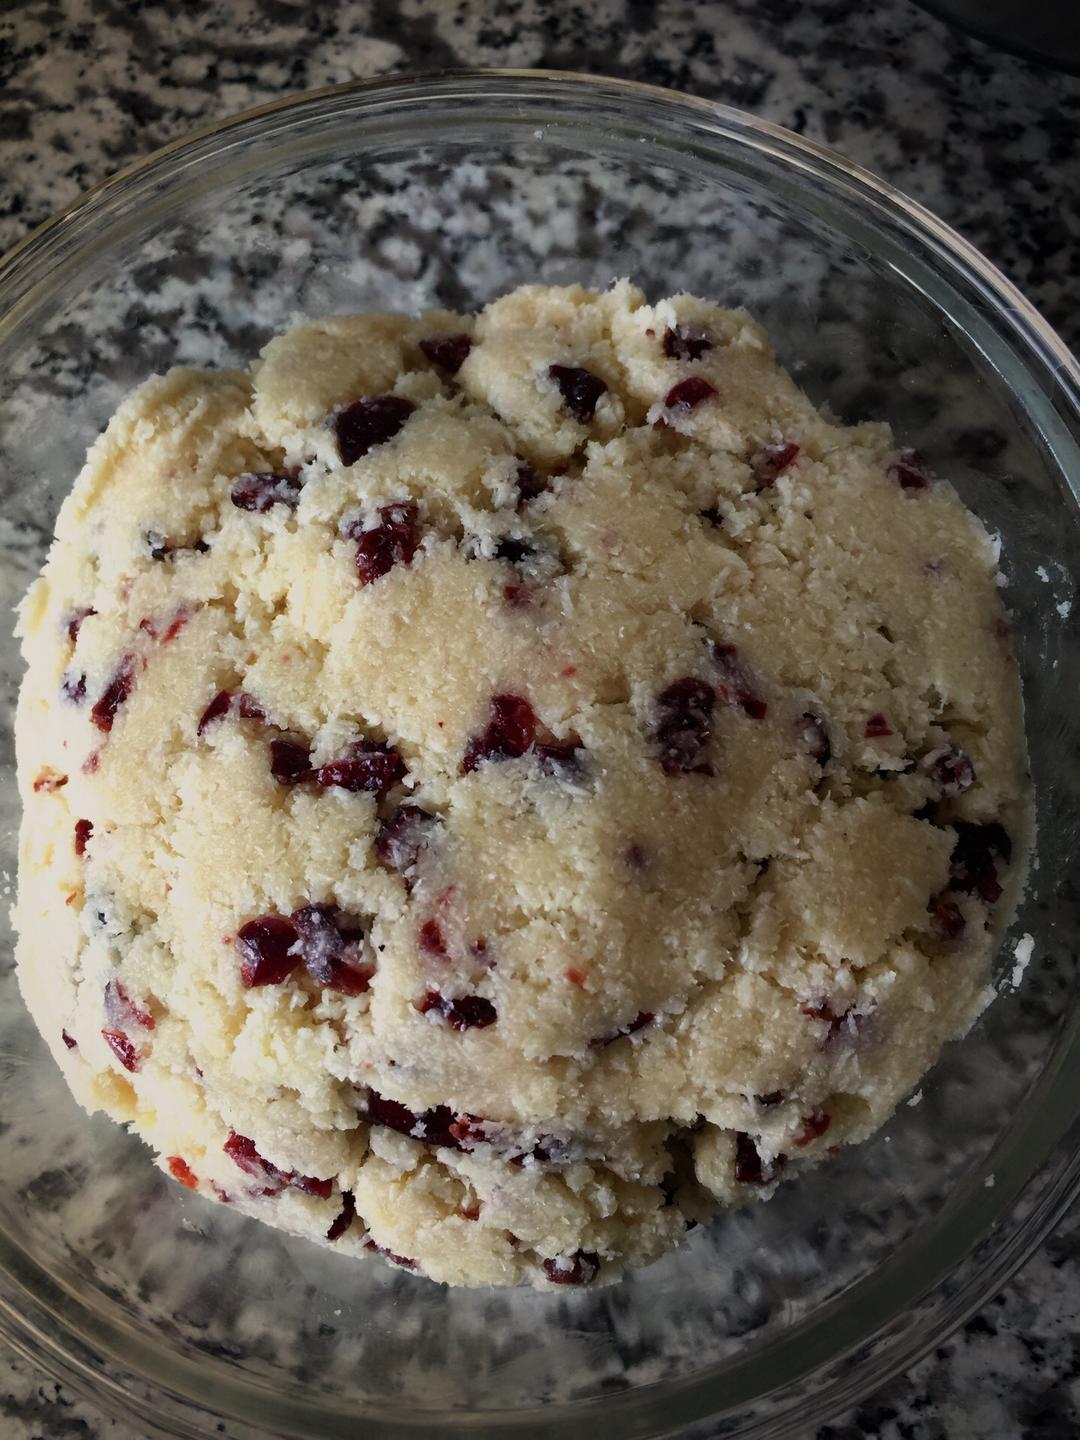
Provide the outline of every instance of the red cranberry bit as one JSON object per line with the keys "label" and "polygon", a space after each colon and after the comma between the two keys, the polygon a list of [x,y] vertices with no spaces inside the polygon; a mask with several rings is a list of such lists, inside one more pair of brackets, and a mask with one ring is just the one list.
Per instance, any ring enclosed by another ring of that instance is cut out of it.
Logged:
{"label": "red cranberry bit", "polygon": [[462,333],[427,337],[419,341],[419,348],[428,360],[451,375],[456,374],[468,356],[473,346],[473,341],[469,335]]}
{"label": "red cranberry bit", "polygon": [[921,490],[929,487],[934,477],[923,457],[915,449],[901,449],[887,468],[888,475],[899,483],[903,489]]}
{"label": "red cranberry bit", "polygon": [[520,460],[517,467],[516,476],[516,482],[520,504],[527,503],[536,498],[546,490],[546,480],[526,461]]}
{"label": "red cranberry bit", "polygon": [[374,1091],[369,1091],[366,1103],[366,1117],[371,1124],[379,1124],[437,1147],[454,1149],[461,1148],[453,1130],[456,1118],[448,1106],[440,1105],[416,1114],[400,1103],[383,1097]]}
{"label": "red cranberry bit", "polygon": [[234,695],[229,690],[222,690],[210,701],[199,720],[197,728],[197,735],[202,736],[208,726],[229,713]]}
{"label": "red cranberry bit", "polygon": [[379,1245],[373,1240],[368,1239],[363,1247],[367,1250],[382,1255],[398,1266],[414,1271],[417,1267],[416,1261],[393,1252],[387,1248]]}
{"label": "red cranberry bit", "polygon": [[449,1125],[449,1132],[461,1149],[467,1152],[472,1150],[478,1144],[488,1142],[488,1136],[482,1121],[477,1117],[469,1115],[463,1115]]}
{"label": "red cranberry bit", "polygon": [[957,747],[947,746],[932,751],[923,758],[922,767],[938,783],[942,797],[955,798],[971,787],[975,781],[975,772],[969,756]]}
{"label": "red cranberry bit", "polygon": [[182,1185],[192,1190],[198,1190],[198,1178],[184,1159],[179,1156],[169,1156],[167,1160],[167,1166],[172,1176]]}
{"label": "red cranberry bit", "polygon": [[429,990],[419,1001],[415,1002],[415,1007],[422,1015],[434,1010],[458,1033],[474,1028],[486,1028],[497,1020],[497,1011],[492,1002],[479,995],[468,995],[456,998],[447,997],[435,990]]}
{"label": "red cranberry bit", "polygon": [[797,443],[790,442],[767,447],[754,459],[752,466],[755,478],[761,488],[768,488],[774,485],[776,480],[782,472],[795,462],[800,453],[801,448]]}
{"label": "red cranberry bit", "polygon": [[137,658],[129,653],[122,658],[113,676],[99,700],[93,706],[91,712],[91,720],[96,727],[107,734],[112,729],[117,711],[126,702],[133,688],[138,665]]}
{"label": "red cranberry bit", "polygon": [[670,389],[664,400],[664,410],[673,415],[687,415],[707,400],[717,395],[717,390],[709,381],[700,376],[688,376]]}
{"label": "red cranberry bit", "polygon": [[363,961],[359,946],[364,934],[358,923],[333,906],[324,904],[304,906],[292,913],[291,920],[299,937],[300,954],[307,972],[318,985],[349,996],[356,996],[368,991],[375,966]]}
{"label": "red cranberry bit", "polygon": [[279,784],[290,785],[311,778],[310,761],[310,752],[306,744],[295,741],[278,739],[270,741],[270,768],[272,776]]}
{"label": "red cranberry bit", "polygon": [[380,827],[375,843],[375,855],[382,864],[404,876],[407,882],[430,844],[435,829],[441,823],[439,818],[412,804],[404,804]]}
{"label": "red cranberry bit", "polygon": [[418,512],[415,502],[407,501],[394,503],[378,508],[378,524],[369,529],[353,528],[350,533],[357,541],[356,568],[359,581],[362,586],[367,586],[386,574],[397,564],[409,566],[419,545]]}
{"label": "red cranberry bit", "polygon": [[831,1115],[819,1109],[808,1116],[801,1117],[799,1129],[792,1142],[796,1148],[804,1148],[827,1132],[831,1124]]}
{"label": "red cranberry bit", "polygon": [[758,720],[765,718],[767,711],[767,703],[756,691],[746,668],[738,658],[737,647],[731,644],[712,643],[711,648],[711,657],[720,677],[717,689],[724,704],[739,706],[750,718]]}
{"label": "red cranberry bit", "polygon": [[67,1049],[71,1050],[77,1048],[77,1042],[64,1028],[61,1033],[63,1042]]}
{"label": "red cranberry bit", "polygon": [[141,1057],[138,1051],[127,1036],[122,1031],[107,1028],[103,1028],[101,1033],[106,1042],[124,1068],[133,1073],[137,1072],[141,1065]]}
{"label": "red cranberry bit", "polygon": [[822,720],[809,711],[799,717],[799,736],[803,747],[810,756],[823,768],[828,764],[832,757],[831,745],[827,728]]}
{"label": "red cranberry bit", "polygon": [[608,388],[604,381],[584,368],[554,364],[549,367],[548,373],[560,391],[564,408],[580,423],[587,424],[594,418],[597,403]]}
{"label": "red cranberry bit", "polygon": [[958,905],[942,893],[932,897],[928,904],[928,911],[933,918],[934,925],[941,937],[947,940],[956,940],[963,934],[965,927],[965,919]]}
{"label": "red cranberry bit", "polygon": [[745,1132],[736,1132],[736,1152],[734,1172],[736,1182],[753,1185],[767,1185],[777,1178],[785,1163],[785,1156],[777,1155],[771,1163],[765,1164],[753,1138]]}
{"label": "red cranberry bit", "polygon": [[633,1034],[654,1021],[655,1015],[651,1012],[641,1011],[634,1019],[624,1026],[607,1035],[591,1040],[590,1045],[594,1048],[604,1048],[619,1039]]}
{"label": "red cranberry bit", "polygon": [[241,958],[240,975],[244,988],[253,988],[282,983],[290,976],[301,962],[298,944],[299,937],[296,926],[285,916],[269,914],[254,919],[242,926],[236,935],[235,944]]}
{"label": "red cranberry bit", "polygon": [[677,680],[657,697],[658,717],[654,732],[661,767],[668,776],[690,773],[713,776],[713,765],[703,758],[712,736],[711,717],[715,702],[715,690],[703,680],[688,676]]}
{"label": "red cranberry bit", "polygon": [[258,702],[245,692],[241,691],[238,696],[237,703],[237,709],[240,718],[254,721],[265,722],[267,718],[266,712]]}
{"label": "red cranberry bit", "polygon": [[486,762],[516,758],[526,753],[534,741],[537,728],[537,718],[528,700],[511,692],[493,695],[490,705],[490,718],[485,730],[468,741],[462,763],[462,773],[470,773]]}
{"label": "red cranberry bit", "polygon": [[76,674],[67,671],[61,678],[60,689],[63,696],[72,703],[77,705],[82,703],[86,694],[86,677],[84,673]]}
{"label": "red cranberry bit", "polygon": [[801,1013],[810,1018],[828,1022],[829,1030],[824,1043],[832,1042],[844,1029],[850,1033],[857,1029],[861,1018],[851,1006],[838,1016],[827,1002],[815,1004],[804,1004],[800,1006]]}
{"label": "red cranberry bit", "polygon": [[570,1256],[543,1260],[542,1265],[544,1273],[551,1282],[560,1285],[587,1285],[595,1279],[600,1267],[599,1255],[595,1252],[579,1250]]}
{"label": "red cranberry bit", "polygon": [[568,967],[564,973],[567,980],[572,984],[582,989],[586,988],[589,973],[577,967]]}
{"label": "red cranberry bit", "polygon": [[326,1200],[330,1199],[333,1189],[333,1181],[329,1179],[324,1179],[289,1173],[288,1182],[290,1186],[314,1197]]}
{"label": "red cranberry bit", "polygon": [[534,751],[539,769],[547,776],[568,781],[581,778],[584,772],[584,747],[578,742],[568,740],[542,744],[537,744]]}
{"label": "red cranberry bit", "polygon": [[781,1090],[761,1094],[755,1094],[754,1099],[757,1104],[766,1108],[775,1106],[782,1103],[786,1100],[786,1093]]}
{"label": "red cranberry bit", "polygon": [[99,613],[93,608],[89,607],[75,609],[68,617],[65,626],[69,639],[72,645],[76,644],[81,626],[84,620]]}
{"label": "red cranberry bit", "polygon": [[122,1029],[135,1025],[151,1030],[156,1029],[156,1023],[150,1011],[131,998],[126,988],[120,979],[108,981],[104,994],[104,1000],[106,1015],[112,1026]]}
{"label": "red cranberry bit", "polygon": [[434,957],[443,958],[447,956],[447,944],[441,927],[435,919],[429,919],[420,926],[418,933],[418,941],[420,948],[424,953]]}
{"label": "red cranberry bit", "polygon": [[376,446],[386,443],[398,434],[416,407],[413,401],[401,396],[389,394],[360,399],[339,411],[333,419],[333,426],[341,460],[344,465],[352,465]]}
{"label": "red cranberry bit", "polygon": [[238,1167],[265,1186],[264,1194],[275,1194],[288,1183],[289,1176],[280,1170],[262,1156],[251,1139],[230,1130],[223,1148]]}
{"label": "red cranberry bit", "polygon": [[317,768],[312,777],[320,786],[342,788],[351,792],[365,792],[373,794],[381,801],[390,789],[408,773],[405,764],[395,750],[383,743],[369,740],[360,740],[352,744],[345,756],[328,762]]}
{"label": "red cranberry bit", "polygon": [[35,793],[45,792],[52,793],[58,790],[68,783],[68,776],[45,766],[33,782],[33,789]]}
{"label": "red cranberry bit", "polygon": [[876,712],[867,719],[864,732],[865,738],[881,738],[891,736],[893,732],[885,716],[880,712]]}
{"label": "red cranberry bit", "polygon": [[957,840],[950,859],[951,880],[948,889],[977,894],[988,904],[993,904],[1000,898],[1002,891],[998,878],[997,862],[1009,863],[1012,851],[1011,840],[1003,826],[996,822],[983,823],[961,822],[953,822],[957,835]]}
{"label": "red cranberry bit", "polygon": [[667,327],[664,333],[662,344],[664,353],[669,358],[686,361],[696,361],[705,353],[713,348],[713,342],[708,332],[702,327],[689,324],[680,324],[673,327]]}
{"label": "red cranberry bit", "polygon": [[326,1234],[327,1240],[332,1242],[337,1240],[348,1231],[356,1215],[356,1207],[353,1192],[349,1191],[342,1191],[342,1209],[330,1226]]}
{"label": "red cranberry bit", "polygon": [[76,856],[81,856],[85,854],[88,843],[93,833],[93,825],[91,821],[86,819],[76,819],[74,827],[74,848]]}
{"label": "red cranberry bit", "polygon": [[370,1124],[378,1124],[406,1135],[411,1135],[418,1123],[417,1115],[405,1106],[396,1101],[384,1098],[374,1090],[370,1090],[366,1102],[366,1116]]}
{"label": "red cranberry bit", "polygon": [[264,513],[277,504],[282,504],[291,510],[296,508],[303,485],[299,477],[299,467],[293,467],[283,473],[245,473],[239,476],[231,488],[230,497],[236,507],[249,512]]}

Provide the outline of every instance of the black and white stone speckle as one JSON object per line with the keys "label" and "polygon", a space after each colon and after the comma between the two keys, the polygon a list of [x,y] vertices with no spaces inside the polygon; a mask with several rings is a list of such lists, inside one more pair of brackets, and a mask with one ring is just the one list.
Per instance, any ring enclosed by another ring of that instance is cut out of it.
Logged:
{"label": "black and white stone speckle", "polygon": [[[326,0],[314,7],[273,0],[194,0],[183,6],[121,0],[28,0],[0,17],[0,246],[8,245],[90,184],[194,126],[288,93],[388,71],[461,65],[544,66],[593,71],[667,85],[741,106],[831,145],[889,180],[952,223],[1011,276],[1069,341],[1080,337],[1076,289],[1080,272],[1080,81],[1043,70],[951,31],[906,0],[708,0],[695,6],[676,0],[596,0],[587,7],[534,0]],[[984,1437],[988,1440],[1065,1440],[1080,1431],[1080,1214],[1075,1212],[1007,1290],[911,1373],[818,1431],[818,1440]],[[141,1440],[144,1431],[111,1419],[12,1354],[0,1354],[0,1434],[7,1440]],[[0,534],[5,554],[18,558],[20,535]]]}

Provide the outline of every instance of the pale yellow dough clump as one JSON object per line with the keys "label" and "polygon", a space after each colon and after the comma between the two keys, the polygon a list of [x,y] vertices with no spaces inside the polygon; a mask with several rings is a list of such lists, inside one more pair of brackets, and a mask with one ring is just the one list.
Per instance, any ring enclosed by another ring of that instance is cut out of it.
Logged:
{"label": "pale yellow dough clump", "polygon": [[[605,292],[524,287],[471,316],[343,316],[303,326],[270,342],[250,373],[176,370],[138,388],[99,439],[60,514],[53,553],[20,612],[27,665],[16,727],[24,815],[18,907],[20,979],[28,1005],[79,1101],[131,1125],[178,1176],[256,1217],[354,1255],[375,1248],[449,1284],[603,1282],[670,1249],[708,1205],[770,1194],[773,1180],[873,1132],[985,1003],[993,943],[1022,869],[1027,787],[1019,689],[987,534],[943,480],[906,487],[885,425],[842,426],[820,414],[778,365],[752,318],[681,295],[652,306],[624,282]],[[237,934],[252,919],[312,904],[337,905],[365,935],[348,953],[373,978],[358,995],[325,987],[301,963],[281,982],[244,988]],[[272,775],[270,744],[306,742],[315,768],[364,738],[392,746],[408,772],[385,796]],[[391,503],[412,500],[419,543],[413,557],[362,585],[355,538]],[[341,406],[388,393],[414,402],[397,434],[343,465],[333,423]],[[462,762],[501,694],[528,700],[539,727],[527,753]],[[404,802],[439,817],[404,875],[379,859],[375,837]],[[954,860],[958,822],[1003,825],[1013,857],[983,853],[981,880]],[[577,418],[548,367],[584,368],[604,384],[590,419]],[[289,502],[242,510],[230,495],[242,474],[276,474]],[[426,358],[420,340],[468,333],[473,346],[455,374]],[[715,698],[684,725],[660,696],[688,678]],[[247,694],[266,718],[232,709],[198,727],[220,691]],[[133,680],[105,731],[99,719],[124,665]],[[238,1165],[230,1133],[245,1137],[272,1169]],[[666,397],[688,375],[705,379],[693,406]],[[327,1237],[347,1191],[357,1213],[342,1235]],[[453,1024],[463,997],[485,1023]],[[77,854],[76,821],[93,830]]]}

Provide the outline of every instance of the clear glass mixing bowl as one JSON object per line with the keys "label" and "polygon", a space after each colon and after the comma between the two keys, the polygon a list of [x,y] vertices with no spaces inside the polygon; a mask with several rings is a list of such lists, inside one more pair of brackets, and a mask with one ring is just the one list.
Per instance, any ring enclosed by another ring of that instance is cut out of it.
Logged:
{"label": "clear glass mixing bowl", "polygon": [[[173,363],[246,364],[272,333],[302,317],[347,310],[476,306],[522,281],[605,283],[627,273],[655,296],[682,289],[755,310],[804,386],[846,418],[887,417],[999,534],[1026,693],[1039,826],[1037,869],[999,963],[1000,997],[879,1137],[752,1208],[693,1233],[681,1251],[609,1290],[560,1294],[450,1291],[380,1266],[349,1263],[206,1203],[162,1179],[137,1140],[77,1110],[18,1001],[7,935],[0,937],[0,1328],[9,1342],[149,1435],[397,1437],[447,1430],[476,1435],[631,1437],[667,1434],[708,1418],[707,1434],[780,1437],[800,1433],[917,1359],[995,1290],[1039,1242],[1077,1189],[1080,1043],[1076,989],[1080,902],[1073,858],[1080,815],[1080,652],[1071,608],[1080,571],[1080,379],[1075,361],[1021,297],[961,239],[887,186],[804,140],[738,112],[640,86],[555,74],[491,73],[359,84],[267,107],[167,148],[93,192],[32,236],[0,266],[0,586],[13,603],[41,563],[57,507],[92,439],[130,386]],[[14,641],[0,635],[3,870],[14,876],[17,812],[10,725],[20,667]],[[1018,986],[1012,943],[1031,934],[1032,959]]]}

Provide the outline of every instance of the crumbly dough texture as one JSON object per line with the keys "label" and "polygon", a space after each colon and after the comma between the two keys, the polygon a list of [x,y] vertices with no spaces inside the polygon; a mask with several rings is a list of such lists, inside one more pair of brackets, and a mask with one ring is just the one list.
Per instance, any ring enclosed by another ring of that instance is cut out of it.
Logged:
{"label": "crumbly dough texture", "polygon": [[[17,914],[19,975],[27,1003],[79,1102],[133,1127],[176,1178],[257,1218],[358,1256],[371,1251],[441,1282],[472,1285],[603,1283],[666,1252],[716,1203],[768,1197],[780,1180],[873,1132],[986,1002],[993,944],[1021,874],[1027,787],[1018,676],[995,580],[995,545],[952,490],[875,423],[846,428],[817,410],[776,362],[765,333],[750,317],[682,294],[653,305],[625,281],[604,292],[526,286],[472,316],[334,316],[273,339],[249,373],[177,369],[138,388],[94,445],[59,518],[51,557],[20,609],[27,666],[16,725],[23,820]],[[347,949],[291,946],[286,978],[245,985],[242,928],[310,906],[338,907]],[[391,787],[349,788],[324,768],[363,740],[401,757]],[[346,465],[341,440],[357,401],[392,395],[399,428]],[[405,803],[425,810],[420,843],[388,863],[379,844]],[[300,779],[271,770],[274,743],[310,753]],[[279,497],[244,509],[232,497],[249,476]],[[352,985],[323,984],[344,953]],[[359,552],[392,559],[373,579]]]}

